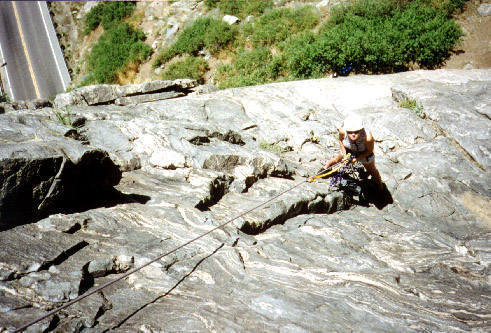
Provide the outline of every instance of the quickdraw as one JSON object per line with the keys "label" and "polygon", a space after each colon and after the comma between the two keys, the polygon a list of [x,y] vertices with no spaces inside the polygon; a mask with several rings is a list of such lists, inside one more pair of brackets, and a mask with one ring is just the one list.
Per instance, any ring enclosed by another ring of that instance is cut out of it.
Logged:
{"label": "quickdraw", "polygon": [[316,179],[323,178],[328,176],[339,170],[344,166],[352,161],[352,157],[350,153],[348,153],[344,159],[333,168],[330,170],[326,172],[319,175],[313,176],[308,179],[308,182],[315,182]]}

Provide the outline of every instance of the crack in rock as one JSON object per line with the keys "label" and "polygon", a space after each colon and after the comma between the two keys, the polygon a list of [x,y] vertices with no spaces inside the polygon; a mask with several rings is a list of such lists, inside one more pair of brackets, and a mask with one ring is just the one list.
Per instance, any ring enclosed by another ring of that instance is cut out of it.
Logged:
{"label": "crack in rock", "polygon": [[[248,234],[257,234],[263,232],[275,224],[281,224],[289,219],[302,214],[313,213],[330,213],[341,210],[347,209],[351,206],[349,198],[345,193],[337,191],[332,191],[326,183],[310,183],[308,188],[304,187],[296,188],[284,194],[279,198],[274,201],[251,212],[236,221],[235,224],[240,230]],[[242,194],[231,192],[227,194],[215,205],[209,208],[215,217],[214,221],[224,221],[231,216],[236,216],[247,210],[250,207],[266,201],[276,194],[284,191],[288,188],[294,185],[293,181],[280,178],[268,178],[260,181],[252,186],[247,193]]]}

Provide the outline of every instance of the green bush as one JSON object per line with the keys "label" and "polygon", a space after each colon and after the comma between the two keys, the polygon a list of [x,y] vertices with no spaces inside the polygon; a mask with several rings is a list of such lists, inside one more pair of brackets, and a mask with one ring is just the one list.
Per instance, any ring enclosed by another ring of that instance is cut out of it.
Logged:
{"label": "green bush", "polygon": [[403,11],[397,12],[394,17],[394,29],[397,29],[398,35],[394,36],[399,40],[398,44],[400,57],[405,63],[414,62],[425,68],[434,68],[442,64],[450,55],[450,50],[459,40],[463,33],[459,26],[443,12],[433,7],[421,5],[416,2],[411,4]]}
{"label": "green bush", "polygon": [[462,35],[462,31],[455,22],[447,17],[446,13],[420,1],[413,1],[406,4],[392,1],[360,1],[350,5],[345,5],[333,10],[331,18],[321,27],[319,35],[304,35],[290,39],[289,44],[284,46],[287,67],[294,78],[303,78],[323,76],[329,69],[345,75],[351,70],[360,73],[387,73],[404,70],[415,64],[423,68],[434,68],[441,65],[449,56],[452,48]]}
{"label": "green bush", "polygon": [[345,20],[351,16],[356,16],[370,20],[376,19],[377,17],[381,19],[392,16],[393,12],[404,6],[405,1],[389,0],[381,0],[377,1],[373,0],[357,0],[353,2],[349,2],[333,7],[330,14],[329,20],[320,28],[319,32],[325,32],[326,29],[331,28],[337,25],[344,23]]}
{"label": "green bush", "polygon": [[163,72],[162,77],[165,80],[172,80],[184,78],[188,78],[197,80],[202,81],[204,75],[209,68],[207,62],[203,58],[190,56],[183,59],[170,64],[168,68]]}
{"label": "green bush", "polygon": [[249,15],[253,15],[258,16],[264,13],[266,9],[272,8],[274,4],[272,0],[205,0],[205,4],[209,10],[210,9],[218,7],[221,13],[225,14],[234,15],[239,17],[244,18]]}
{"label": "green bush", "polygon": [[261,16],[247,25],[244,29],[244,35],[250,35],[250,40],[254,46],[265,45],[273,45],[286,39],[293,34],[294,34],[311,29],[319,23],[320,19],[319,13],[312,6],[307,6],[294,10],[289,8],[285,8],[273,10]]}
{"label": "green bush", "polygon": [[461,12],[467,0],[427,0],[425,1],[434,7],[445,12],[446,13],[447,17],[451,17],[453,14]]}
{"label": "green bush", "polygon": [[329,56],[325,54],[326,50],[317,43],[317,36],[310,32],[306,32],[297,35],[290,38],[280,45],[285,59],[285,65],[292,78],[298,79],[315,78],[319,78],[324,76],[329,66],[328,62]]}
{"label": "green bush", "polygon": [[198,52],[204,48],[208,49],[210,52],[215,53],[217,52],[235,39],[236,29],[232,28],[226,23],[216,19],[208,17],[203,18],[199,18],[193,22],[190,26],[184,29],[175,43],[165,50],[158,56],[153,65],[155,68],[165,63],[177,55],[185,54],[192,55],[197,55]]}
{"label": "green bush", "polygon": [[108,30],[104,32],[92,49],[88,57],[89,78],[83,84],[94,83],[112,83],[115,81],[117,72],[123,70],[126,65],[131,62],[141,62],[150,56],[152,51],[150,46],[144,44],[145,36],[141,30],[136,30],[127,23],[120,23],[113,26]]}
{"label": "green bush", "polygon": [[103,12],[103,8],[105,7],[105,3],[100,3],[94,7],[89,11],[85,17],[85,26],[84,33],[87,34],[94,30],[98,27],[102,20]]}
{"label": "green bush", "polygon": [[263,84],[273,82],[281,78],[284,74],[283,64],[280,57],[274,57],[268,47],[259,47],[250,51],[244,50],[239,51],[233,64],[231,65],[223,65],[218,67],[215,79],[221,89],[225,88]]}
{"label": "green bush", "polygon": [[135,7],[135,1],[109,1],[107,2],[102,2],[97,5],[90,10],[87,14],[85,18],[85,28],[84,33],[87,34],[98,27],[102,22],[104,29],[109,29],[112,24],[118,22],[132,14]]}
{"label": "green bush", "polygon": [[10,99],[7,94],[0,94],[0,102],[10,102]]}

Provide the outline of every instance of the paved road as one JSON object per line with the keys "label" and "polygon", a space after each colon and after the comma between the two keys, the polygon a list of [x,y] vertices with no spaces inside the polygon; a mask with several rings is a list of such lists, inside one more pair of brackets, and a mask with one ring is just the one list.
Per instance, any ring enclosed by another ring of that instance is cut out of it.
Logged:
{"label": "paved road", "polygon": [[69,83],[69,77],[52,25],[45,3],[30,1],[0,1],[0,58],[0,63],[4,62],[8,63],[2,69],[2,80],[5,92],[9,95],[12,100],[26,100],[38,98],[46,98],[65,91]]}

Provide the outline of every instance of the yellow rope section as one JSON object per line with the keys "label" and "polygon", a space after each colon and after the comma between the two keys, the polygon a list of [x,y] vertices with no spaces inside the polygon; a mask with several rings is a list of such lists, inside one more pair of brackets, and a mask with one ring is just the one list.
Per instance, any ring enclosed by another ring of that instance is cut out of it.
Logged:
{"label": "yellow rope section", "polygon": [[337,167],[325,173],[311,177],[308,181],[310,182],[314,182],[315,180],[316,179],[325,177],[337,171],[347,164],[351,161],[351,154],[347,154],[345,158]]}

